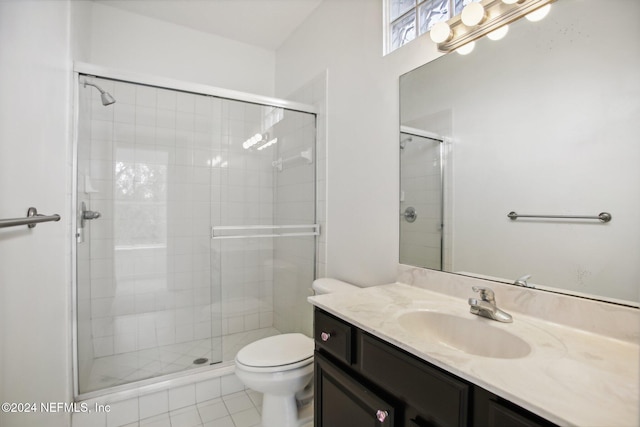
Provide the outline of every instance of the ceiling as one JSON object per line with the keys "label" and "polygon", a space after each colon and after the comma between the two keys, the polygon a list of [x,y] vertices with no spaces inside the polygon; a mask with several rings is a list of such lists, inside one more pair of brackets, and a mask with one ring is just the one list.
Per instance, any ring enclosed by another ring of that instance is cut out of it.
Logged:
{"label": "ceiling", "polygon": [[277,49],[310,14],[318,7],[322,0],[93,0],[97,3],[114,7],[138,14],[187,27],[271,50]]}

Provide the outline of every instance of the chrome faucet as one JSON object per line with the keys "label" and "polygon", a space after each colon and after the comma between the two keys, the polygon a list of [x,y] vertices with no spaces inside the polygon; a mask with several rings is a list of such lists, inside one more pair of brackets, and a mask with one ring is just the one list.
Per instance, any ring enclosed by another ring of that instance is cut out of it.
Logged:
{"label": "chrome faucet", "polygon": [[493,290],[489,288],[473,286],[473,291],[479,293],[481,299],[473,298],[469,298],[468,302],[470,306],[470,312],[477,315],[501,322],[510,323],[513,321],[512,316],[505,312],[497,308],[495,300],[495,295]]}
{"label": "chrome faucet", "polygon": [[527,283],[527,281],[530,277],[531,279],[531,275],[525,275],[515,280],[513,284],[519,286],[525,287],[534,288],[534,286]]}

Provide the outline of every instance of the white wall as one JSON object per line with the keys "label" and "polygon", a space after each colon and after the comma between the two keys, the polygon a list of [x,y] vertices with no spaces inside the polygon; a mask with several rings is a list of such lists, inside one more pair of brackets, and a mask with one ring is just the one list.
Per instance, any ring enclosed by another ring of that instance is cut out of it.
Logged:
{"label": "white wall", "polygon": [[318,8],[276,52],[276,96],[285,97],[325,70],[328,70],[328,104],[327,226],[324,231],[327,235],[327,275],[365,286],[395,281],[398,258],[398,133],[399,129],[398,100],[398,79],[400,75],[438,56],[435,47],[427,37],[420,38],[386,57],[382,57],[382,2],[367,0],[325,0]]}
{"label": "white wall", "polygon": [[[0,219],[25,216],[28,207],[35,206],[44,214],[58,213],[63,216],[61,222],[41,224],[30,230],[25,227],[0,229],[0,402],[63,402],[71,400],[70,317],[70,242],[70,219],[68,215],[70,180],[69,105],[70,99],[69,2],[20,1],[16,2],[0,2],[0,140]],[[41,425],[54,426],[68,425],[70,414],[62,412],[53,414],[34,413],[20,414],[0,412],[0,425],[8,427]]]}
{"label": "white wall", "polygon": [[[92,4],[90,33],[84,32],[86,37],[90,37],[91,47],[87,57],[73,58],[98,65],[192,82],[268,96],[273,96],[274,88],[275,55],[272,51],[158,20],[100,4]],[[86,5],[73,6],[86,9]]]}

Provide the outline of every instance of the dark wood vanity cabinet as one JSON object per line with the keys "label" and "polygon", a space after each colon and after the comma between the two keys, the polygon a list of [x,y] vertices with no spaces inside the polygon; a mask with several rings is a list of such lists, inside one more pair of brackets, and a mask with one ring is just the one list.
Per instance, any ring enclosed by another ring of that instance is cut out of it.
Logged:
{"label": "dark wood vanity cabinet", "polygon": [[479,387],[428,363],[321,310],[315,308],[314,336],[316,345],[315,358],[315,427],[430,427],[461,426],[512,427],[551,427],[553,424]]}

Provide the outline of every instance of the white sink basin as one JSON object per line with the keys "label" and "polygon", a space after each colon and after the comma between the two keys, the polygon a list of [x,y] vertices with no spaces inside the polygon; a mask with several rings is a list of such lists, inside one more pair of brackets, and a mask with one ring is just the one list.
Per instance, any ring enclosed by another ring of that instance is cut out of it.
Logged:
{"label": "white sink basin", "polygon": [[[470,314],[471,318],[445,313],[424,310],[404,313],[398,317],[398,324],[406,331],[417,338],[439,342],[444,345],[466,353],[484,357],[510,359],[526,357],[531,351],[531,346],[521,338],[503,329],[492,325],[495,321]],[[510,324],[504,324],[507,329]]]}

